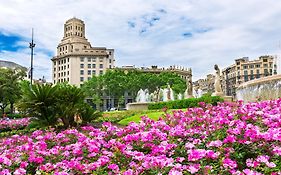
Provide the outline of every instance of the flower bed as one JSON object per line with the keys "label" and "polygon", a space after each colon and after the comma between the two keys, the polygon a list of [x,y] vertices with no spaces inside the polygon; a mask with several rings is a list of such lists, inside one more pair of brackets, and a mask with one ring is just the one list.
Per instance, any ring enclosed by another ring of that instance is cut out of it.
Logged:
{"label": "flower bed", "polygon": [[0,132],[3,131],[8,131],[16,129],[20,129],[26,127],[30,122],[30,118],[15,119],[11,119],[8,118],[4,119],[0,119]]}
{"label": "flower bed", "polygon": [[58,133],[38,130],[29,135],[16,135],[0,140],[0,174],[8,174],[12,172],[16,174],[45,174],[122,174],[126,175],[149,174],[253,174],[281,174],[281,147],[280,143],[281,137],[281,100],[276,100],[249,104],[235,103],[229,104],[225,103],[214,106],[201,103],[201,108],[191,108],[186,111],[176,111],[171,115],[167,115],[165,119],[154,121],[144,117],[140,124],[130,123],[126,128],[119,128],[106,122],[100,130],[92,127],[83,127],[81,131],[70,129]]}

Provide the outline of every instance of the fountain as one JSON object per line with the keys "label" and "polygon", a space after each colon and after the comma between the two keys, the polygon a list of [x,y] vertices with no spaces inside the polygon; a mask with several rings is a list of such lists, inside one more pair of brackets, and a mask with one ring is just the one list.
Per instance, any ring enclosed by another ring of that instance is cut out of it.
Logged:
{"label": "fountain", "polygon": [[140,89],[137,94],[136,101],[136,102],[127,104],[127,110],[146,110],[148,109],[148,105],[150,102],[167,101],[174,100],[174,93],[172,89],[168,83],[167,88],[161,89],[157,88],[155,92],[151,93],[149,93],[148,89],[142,90],[144,89]]}
{"label": "fountain", "polygon": [[149,102],[149,97],[150,99],[149,95],[150,97],[148,90],[148,89],[143,90],[141,89],[140,89],[137,94],[136,101],[136,102],[140,103]]}
{"label": "fountain", "polygon": [[258,79],[252,80],[242,84],[237,88],[236,92],[236,96],[237,100],[242,100],[245,102],[251,102],[259,100],[265,100],[276,99],[281,97],[281,75],[272,75],[274,76],[270,76]]}

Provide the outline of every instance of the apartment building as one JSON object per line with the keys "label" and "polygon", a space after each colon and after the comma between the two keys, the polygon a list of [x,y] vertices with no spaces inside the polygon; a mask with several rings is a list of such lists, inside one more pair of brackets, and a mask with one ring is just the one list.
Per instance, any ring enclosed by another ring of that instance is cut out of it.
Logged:
{"label": "apartment building", "polygon": [[222,86],[223,90],[226,95],[235,97],[236,93],[236,89],[239,85],[243,83],[251,80],[269,76],[277,74],[277,70],[276,57],[267,55],[265,56],[261,56],[257,59],[255,60],[251,60],[247,57],[240,58],[235,60],[235,63],[227,67],[222,70]]}
{"label": "apartment building", "polygon": [[74,85],[80,86],[84,82],[88,80],[93,76],[97,76],[106,73],[104,72],[108,69],[114,68],[115,64],[114,53],[114,49],[108,49],[105,47],[92,47],[90,43],[85,36],[85,25],[83,21],[77,18],[73,18],[66,21],[64,25],[64,34],[63,38],[57,47],[57,55],[52,58],[52,79],[54,84],[58,83],[67,82]]}

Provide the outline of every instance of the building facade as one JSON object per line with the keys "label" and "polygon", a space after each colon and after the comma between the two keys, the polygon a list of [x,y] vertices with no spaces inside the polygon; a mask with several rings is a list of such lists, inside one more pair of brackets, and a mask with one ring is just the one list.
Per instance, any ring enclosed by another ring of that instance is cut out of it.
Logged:
{"label": "building facade", "polygon": [[240,58],[235,60],[235,63],[229,66],[222,70],[222,86],[223,90],[226,95],[235,97],[236,95],[236,88],[241,84],[248,81],[277,74],[277,62],[276,57],[267,55],[265,56],[261,56],[257,59],[255,60],[251,60],[247,57]]}
{"label": "building facade", "polygon": [[114,68],[115,63],[114,54],[114,49],[108,49],[105,47],[92,47],[90,43],[85,36],[85,25],[83,21],[77,18],[73,18],[66,21],[64,25],[64,34],[63,38],[57,47],[57,55],[52,58],[52,79],[54,84],[58,83],[67,82],[71,84],[79,86],[85,81],[89,80],[93,76],[97,76],[103,74],[108,69]]}
{"label": "building facade", "polygon": [[207,93],[213,93],[214,91],[214,85],[215,79],[215,75],[211,74],[209,74],[205,77],[207,78],[201,79],[196,80],[198,81],[193,82],[194,89],[194,93],[197,95],[199,90],[201,95]]}

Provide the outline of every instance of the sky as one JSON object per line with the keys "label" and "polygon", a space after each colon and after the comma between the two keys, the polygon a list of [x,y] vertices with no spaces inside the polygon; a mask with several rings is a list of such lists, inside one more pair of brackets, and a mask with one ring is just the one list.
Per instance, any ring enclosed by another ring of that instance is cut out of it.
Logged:
{"label": "sky", "polygon": [[92,46],[105,47],[115,49],[116,66],[133,65],[137,67],[156,65],[160,67],[167,67],[174,65],[192,68],[193,80],[206,77],[208,73],[214,73],[214,64],[218,64],[221,69],[234,63],[235,59],[243,57],[255,59],[263,55],[281,55],[280,43],[281,39],[281,0],[245,0],[241,1],[233,0],[101,0],[14,0],[0,0],[0,59],[15,62],[26,67],[30,67],[30,52],[29,43],[31,39],[31,29],[34,28],[34,41],[36,45],[34,52],[34,78],[40,78],[44,77],[51,82],[51,72],[52,64],[50,59],[56,54],[56,48],[63,36],[63,26],[66,20],[74,17],[84,20],[86,27],[86,38],[91,42]]}

